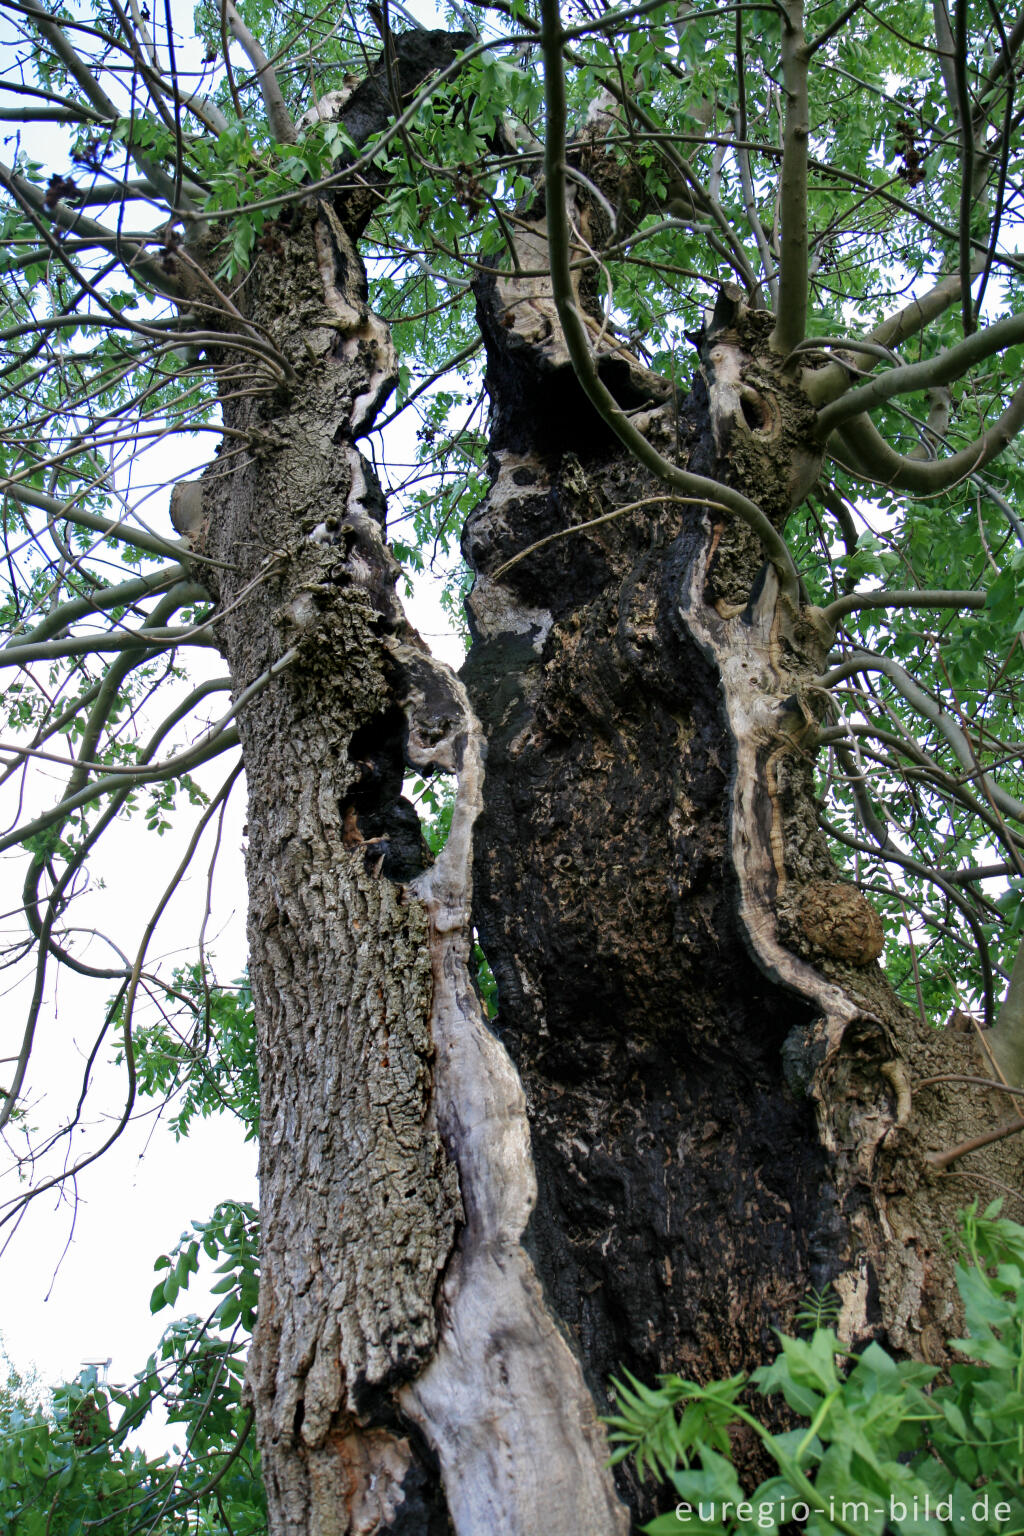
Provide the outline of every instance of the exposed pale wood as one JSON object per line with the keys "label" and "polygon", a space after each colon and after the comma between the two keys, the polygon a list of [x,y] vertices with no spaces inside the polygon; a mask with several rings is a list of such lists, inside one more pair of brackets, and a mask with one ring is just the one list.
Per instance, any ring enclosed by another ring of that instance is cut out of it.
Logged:
{"label": "exposed pale wood", "polygon": [[537,1196],[525,1101],[519,1077],[504,1050],[484,1022],[466,964],[471,944],[472,830],[480,808],[483,777],[481,732],[461,685],[452,679],[452,695],[463,711],[453,723],[440,760],[459,775],[459,791],[448,842],[436,865],[414,883],[430,914],[434,985],[431,1021],[437,1051],[436,1110],[441,1131],[458,1167],[466,1220],[441,1296],[443,1323],[436,1357],[399,1396],[408,1414],[419,1423],[440,1457],[454,1527],[466,1536],[485,1531],[496,1536],[579,1536],[626,1536],[630,1515],[617,1500],[606,1464],[610,1450],[576,1359],[551,1315],[521,1241]]}

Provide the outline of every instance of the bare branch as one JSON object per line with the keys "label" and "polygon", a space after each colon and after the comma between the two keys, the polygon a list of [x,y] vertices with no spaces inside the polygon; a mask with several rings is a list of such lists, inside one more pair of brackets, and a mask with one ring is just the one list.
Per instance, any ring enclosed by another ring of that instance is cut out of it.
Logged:
{"label": "bare branch", "polygon": [[869,609],[886,609],[902,607],[969,609],[983,609],[986,603],[986,594],[976,591],[906,590],[871,590],[851,593],[832,602],[822,610],[822,618],[834,628],[842,617],[849,613]]}
{"label": "bare branch", "polygon": [[963,1082],[1014,1095],[1024,1096],[1024,1089],[1000,1082],[996,1079],[960,1073],[945,1073],[922,1079],[915,1083],[915,1090],[921,1088],[944,1082]]}
{"label": "bare branch", "polygon": [[659,497],[646,497],[641,500],[625,504],[599,516],[557,531],[533,543],[499,566],[490,575],[490,580],[496,581],[529,556],[556,541],[607,523],[629,513],[657,502],[706,506],[711,509],[728,512],[729,508],[720,503],[709,502],[704,497],[698,498],[668,495]]}
{"label": "bare branch", "polygon": [[[981,821],[996,840],[1004,846],[1012,862],[1011,872],[1020,872],[1021,849],[1024,837],[1013,832],[988,804],[978,799],[965,788],[960,777],[945,772],[917,740],[909,735],[887,730],[870,719],[860,721],[844,718],[841,724],[821,728],[815,740],[816,746],[835,745],[855,800],[867,777],[862,765],[848,766],[844,743],[848,740],[854,743],[858,757],[862,755],[909,780],[913,778],[924,783],[936,794],[956,803]],[[887,827],[872,811],[864,815],[858,802],[858,814],[864,826],[879,847],[888,850],[894,846]],[[888,755],[864,746],[864,740],[871,740],[888,749]],[[950,872],[946,878],[955,885],[965,883],[957,872]],[[909,770],[903,759],[914,766]]]}
{"label": "bare branch", "polygon": [[[900,365],[895,349],[912,336],[917,335],[950,307],[960,293],[959,275],[952,274],[939,281],[929,291],[886,319],[863,339],[843,343],[839,338],[820,343],[856,353],[869,352],[873,345],[880,349],[875,355]],[[801,383],[813,403],[824,407],[850,388],[856,374],[836,360],[826,367],[803,371]],[[984,264],[984,258],[976,254],[975,270],[980,271]],[[804,343],[808,350],[813,350],[814,338]]]}
{"label": "bare branch", "polygon": [[[241,770],[240,763],[232,771],[201,817],[171,883],[167,888],[149,922],[128,980],[128,989],[123,1008],[123,1036],[125,1061],[128,1074],[128,1096],[124,1109],[114,1129],[98,1150],[76,1163],[74,1168],[45,1183],[42,1188],[50,1188],[97,1159],[113,1144],[127,1125],[134,1104],[136,1082],[131,1030],[133,1007],[146,953],[160,916],[191,861],[203,832],[231,789]],[[7,1124],[16,1107],[25,1079],[33,1043],[35,1018],[38,1014],[48,945],[40,943],[35,990],[29,1016],[29,1026],[26,1030],[13,1079],[9,1088],[0,1089],[4,1102],[0,1110],[0,1131]],[[47,937],[55,915],[55,904],[51,899],[46,928]],[[11,1219],[10,1210],[3,1220]]]}
{"label": "bare branch", "polygon": [[180,295],[180,287],[158,262],[146,256],[144,240],[136,236],[122,235],[70,208],[61,199],[51,208],[46,203],[44,193],[10,168],[0,162],[0,183],[33,219],[45,238],[51,225],[87,240],[93,246],[116,253],[132,276],[162,294],[170,296]]}
{"label": "bare branch", "polygon": [[959,271],[964,335],[970,335],[975,325],[972,303],[971,234],[972,213],[976,195],[974,164],[975,145],[974,128],[967,85],[967,20],[965,0],[955,0],[955,40],[951,34],[945,0],[933,0],[937,40],[940,51],[940,64],[945,80],[952,74],[953,91],[951,97],[959,124],[960,136],[961,176],[959,216]]}
{"label": "bare branch", "polygon": [[[31,18],[35,26],[101,117],[112,124],[119,116],[117,108],[107,95],[91,70],[68,39],[64,31],[35,0],[24,0],[24,9]],[[192,208],[192,202],[175,184],[174,178],[168,177],[156,162],[139,150],[132,147],[130,151],[133,159],[151,182],[160,189],[172,208],[180,207],[186,212]]]}
{"label": "bare branch", "polygon": [[261,46],[246,26],[231,0],[222,0],[223,12],[233,36],[245,53],[255,72],[263,98],[271,131],[276,141],[284,143],[295,143],[297,139],[295,126],[285,104],[278,79]]}
{"label": "bare branch", "polygon": [[23,0],[23,10],[32,20],[35,27],[101,118],[109,122],[116,121],[119,115],[117,109],[81,56],[68,39],[62,27],[34,0]]}
{"label": "bare branch", "polygon": [[[285,653],[239,695],[232,705],[196,742],[160,763],[135,765],[106,771],[106,777],[92,781],[75,793],[66,795],[58,804],[29,823],[0,838],[0,852],[14,846],[64,820],[70,812],[105,795],[133,789],[145,784],[170,779],[194,768],[238,744],[238,734],[230,723],[277,675],[294,661],[299,651],[294,648]],[[180,716],[182,710],[181,705],[160,727],[161,738]]]}
{"label": "bare branch", "polygon": [[[117,635],[107,634],[83,636],[34,644],[9,644],[0,654],[0,667],[23,666],[39,661],[51,661],[66,657],[116,653],[140,649],[151,653],[185,644],[216,645],[209,636],[197,637],[192,626],[185,628],[168,628],[140,630]],[[189,587],[195,601],[205,596],[205,588]]]}
{"label": "bare branch", "polygon": [[938,1170],[944,1169],[957,1159],[968,1153],[1024,1131],[1024,1116],[1014,1119],[991,1131],[973,1138],[968,1139],[945,1151],[926,1155],[926,1161]]}
{"label": "bare branch", "polygon": [[[775,260],[758,212],[750,166],[749,151],[741,145],[735,145],[734,152],[740,177],[745,209],[757,244],[772,309],[777,310],[779,302],[779,286]],[[737,115],[737,136],[742,139],[746,135],[740,132]]]}
{"label": "bare branch", "polygon": [[63,822],[72,811],[111,794],[126,795],[144,785],[168,780],[190,771],[239,744],[237,730],[227,729],[215,738],[206,737],[192,747],[185,749],[153,768],[142,767],[134,771],[126,770],[91,782],[73,795],[68,795],[49,810],[0,839],[0,851],[23,844],[26,840]]}

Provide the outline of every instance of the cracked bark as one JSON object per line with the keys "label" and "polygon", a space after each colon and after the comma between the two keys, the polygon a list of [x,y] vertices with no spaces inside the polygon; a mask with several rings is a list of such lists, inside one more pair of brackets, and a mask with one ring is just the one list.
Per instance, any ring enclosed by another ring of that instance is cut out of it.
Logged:
{"label": "cracked bark", "polygon": [[[261,1070],[262,1283],[249,1375],[274,1536],[383,1532],[619,1536],[630,1524],[611,1482],[598,1415],[612,1370],[724,1374],[762,1361],[809,1284],[836,1279],[854,1336],[882,1333],[898,1348],[932,1354],[952,1315],[940,1234],[960,1200],[924,1164],[923,1151],[975,1132],[980,1122],[956,1091],[939,1086],[909,1124],[906,1084],[920,1055],[933,1071],[965,1064],[965,1041],[924,1039],[871,964],[872,924],[818,841],[804,736],[823,653],[817,626],[785,609],[745,527],[676,502],[620,448],[577,389],[544,285],[494,277],[478,292],[493,408],[492,490],[467,527],[475,640],[462,683],[427,654],[397,604],[379,486],[356,445],[394,382],[387,329],[370,311],[356,243],[373,191],[363,186],[276,221],[280,255],[260,263],[245,285],[247,311],[288,359],[298,380],[290,394],[225,402],[229,425],[252,434],[253,458],[211,464],[189,514],[190,537],[231,568],[220,577],[220,639],[238,693],[289,650],[296,656],[239,717],[249,790],[249,927]],[[812,409],[769,355],[768,323],[725,296],[703,345],[703,380],[679,403],[592,319],[603,378],[662,450],[695,471],[742,485],[781,524],[813,475]],[[455,773],[459,791],[448,847],[431,866],[401,784],[408,768]],[[468,968],[472,920],[479,929],[502,992],[498,1036],[484,1024]],[[647,497],[649,506],[550,544],[496,579],[496,570],[534,540]],[[392,105],[379,80],[333,107],[367,134]],[[403,93],[452,52],[439,34],[414,34],[418,65],[399,55]],[[600,215],[575,187],[572,213],[594,244]],[[619,1488],[637,1514],[651,1506],[624,1471]],[[527,238],[542,256],[545,212],[538,202]],[[1002,1144],[986,1153],[1002,1169],[1017,1151]],[[579,302],[595,308],[586,271]]]}
{"label": "cracked bark", "polygon": [[[356,444],[395,383],[395,357],[385,326],[368,310],[365,275],[355,244],[373,192],[362,186],[296,210],[276,223],[277,257],[255,268],[245,287],[246,318],[270,334],[298,380],[290,393],[224,400],[226,421],[255,445],[250,460],[215,462],[187,496],[190,538],[229,568],[218,575],[219,637],[238,694],[287,652],[295,657],[239,717],[247,779],[250,972],[257,1014],[261,1080],[261,1291],[248,1377],[274,1536],[332,1536],[376,1532],[625,1532],[629,1523],[605,1466],[608,1448],[578,1362],[547,1305],[521,1241],[536,1196],[522,1086],[505,1052],[485,1025],[470,972],[471,849],[482,783],[483,738],[462,686],[409,629],[393,590],[398,569],[385,544],[381,489]],[[433,865],[401,786],[406,769],[454,773],[459,787],[449,843]],[[451,38],[415,33],[396,59],[404,94],[453,53]],[[392,109],[378,82],[368,108],[365,86],[337,105],[356,140]]]}

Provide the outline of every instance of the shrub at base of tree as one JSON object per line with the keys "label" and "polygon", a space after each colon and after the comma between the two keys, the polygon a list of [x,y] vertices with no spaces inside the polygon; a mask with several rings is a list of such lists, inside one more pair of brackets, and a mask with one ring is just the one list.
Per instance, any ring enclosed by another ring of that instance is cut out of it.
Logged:
{"label": "shrub at base of tree", "polygon": [[[801,1527],[812,1536],[878,1536],[887,1531],[903,1536],[1012,1535],[1024,1527],[1024,1227],[999,1216],[1001,1201],[979,1214],[975,1205],[962,1214],[963,1251],[955,1271],[966,1323],[966,1337],[948,1342],[967,1362],[950,1366],[949,1379],[935,1385],[939,1369],[915,1361],[897,1360],[876,1342],[856,1354],[823,1322],[821,1297],[816,1297],[811,1337],[780,1336],[780,1354],[749,1377],[749,1384],[765,1399],[780,1394],[800,1426],[772,1433],[750,1408],[745,1374],[704,1385],[666,1374],[655,1391],[631,1378],[628,1386],[616,1382],[619,1413],[608,1419],[617,1462],[633,1455],[641,1478],[648,1469],[674,1488],[677,1505],[642,1528],[651,1536],[768,1532]],[[744,1489],[734,1467],[730,1431],[742,1425],[755,1434],[778,1470],[751,1492]]]}

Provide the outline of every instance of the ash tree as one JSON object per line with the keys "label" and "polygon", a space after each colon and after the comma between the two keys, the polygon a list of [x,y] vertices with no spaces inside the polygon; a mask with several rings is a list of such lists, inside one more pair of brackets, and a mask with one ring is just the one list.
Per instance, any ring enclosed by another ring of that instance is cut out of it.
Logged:
{"label": "ash tree", "polygon": [[[4,776],[11,794],[2,849],[22,860],[4,958],[27,982],[24,1022],[6,1019],[3,1122],[23,1174],[4,1214],[81,1174],[154,1092],[177,1097],[179,1114],[247,1102],[255,1055],[260,1090],[260,1289],[245,1383],[273,1532],[625,1533],[650,1494],[606,1458],[607,1379],[614,1370],[710,1379],[761,1363],[811,1287],[834,1286],[842,1336],[939,1363],[957,1315],[945,1234],[959,1205],[1020,1187],[1022,781],[1020,735],[1024,278],[1019,67],[1024,24],[990,0],[628,5],[468,4],[440,17],[389,4],[313,9],[253,0],[183,6],[5,0],[3,220]],[[167,892],[147,889],[143,837],[175,824],[184,871],[216,855],[226,801],[245,779],[251,1046],[205,952],[183,972],[156,961]],[[56,980],[70,969],[96,995],[82,1094],[68,1119],[46,1123],[33,1037]],[[403,577],[448,556],[449,606],[468,588],[468,658],[459,676],[434,657],[403,614]],[[130,932],[76,918],[105,832],[129,817],[140,841]],[[114,1057],[123,1100],[98,1102],[92,1068]],[[168,1300],[196,1266],[186,1246],[165,1285]]]}

